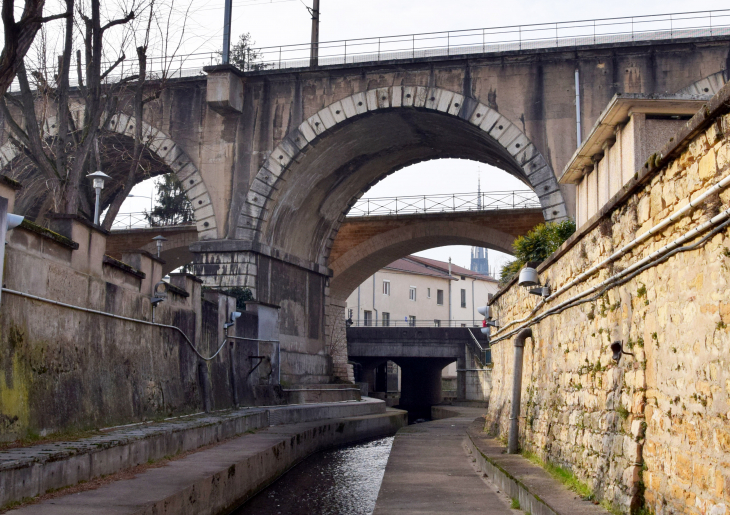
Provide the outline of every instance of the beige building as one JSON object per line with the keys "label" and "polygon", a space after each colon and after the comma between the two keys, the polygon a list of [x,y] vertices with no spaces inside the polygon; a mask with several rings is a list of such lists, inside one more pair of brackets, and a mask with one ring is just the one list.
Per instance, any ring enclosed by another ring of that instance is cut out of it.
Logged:
{"label": "beige building", "polygon": [[477,307],[486,305],[488,294],[497,292],[498,282],[490,277],[452,264],[415,256],[409,256],[398,260],[385,267],[363,282],[349,297],[346,304],[346,315],[355,325],[374,326],[469,326],[480,325],[482,318],[477,311]]}
{"label": "beige building", "polygon": [[588,137],[576,151],[559,179],[560,184],[576,184],[576,224],[578,229],[599,212],[644,165],[652,150],[661,148],[677,130],[707,102],[706,97],[687,95],[668,95],[625,94],[614,96],[595,123]]}

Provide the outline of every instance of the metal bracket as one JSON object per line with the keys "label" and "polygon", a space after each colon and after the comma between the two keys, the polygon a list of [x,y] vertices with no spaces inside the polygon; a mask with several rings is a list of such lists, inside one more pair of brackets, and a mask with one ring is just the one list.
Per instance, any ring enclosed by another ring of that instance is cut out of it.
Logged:
{"label": "metal bracket", "polygon": [[252,361],[255,359],[259,359],[258,363],[254,366],[253,367],[248,374],[249,377],[261,364],[264,360],[268,358],[267,356],[249,356],[248,359]]}

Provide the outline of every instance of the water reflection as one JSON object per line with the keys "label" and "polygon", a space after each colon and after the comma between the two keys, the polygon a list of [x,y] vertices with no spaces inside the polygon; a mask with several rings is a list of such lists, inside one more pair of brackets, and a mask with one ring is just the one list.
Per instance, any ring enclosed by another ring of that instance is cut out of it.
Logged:
{"label": "water reflection", "polygon": [[309,457],[268,488],[255,497],[234,513],[234,515],[367,515],[372,514],[383,477],[385,468],[392,445],[393,437],[388,437],[346,447],[322,452]]}

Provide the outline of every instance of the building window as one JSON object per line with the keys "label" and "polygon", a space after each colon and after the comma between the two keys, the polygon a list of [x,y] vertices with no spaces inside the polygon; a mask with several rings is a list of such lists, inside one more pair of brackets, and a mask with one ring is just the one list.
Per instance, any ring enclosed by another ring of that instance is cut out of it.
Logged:
{"label": "building window", "polygon": [[390,325],[390,313],[388,312],[383,312],[382,315],[382,326],[385,327],[389,327]]}
{"label": "building window", "polygon": [[461,281],[462,280],[466,280],[465,276],[461,275],[463,276],[460,276]]}
{"label": "building window", "polygon": [[414,316],[408,316],[408,323],[410,327],[415,327],[416,325],[416,317]]}
{"label": "building window", "polygon": [[431,288],[427,288],[427,298],[431,299]]}
{"label": "building window", "polygon": [[414,301],[416,301],[416,287],[411,286],[409,289],[409,300]]}
{"label": "building window", "polygon": [[437,304],[439,305],[443,305],[444,301],[444,291],[440,289],[437,289]]}
{"label": "building window", "polygon": [[466,308],[466,291],[465,289],[461,289],[461,306],[462,308]]}
{"label": "building window", "polygon": [[463,323],[462,322],[461,327],[465,327],[464,328],[467,326],[465,325],[467,324]]}
{"label": "building window", "polygon": [[434,322],[434,327],[441,327],[441,321],[437,319],[435,319]]}
{"label": "building window", "polygon": [[353,315],[353,309],[351,308],[350,307],[347,311],[347,317],[348,319],[352,319]]}
{"label": "building window", "polygon": [[365,310],[364,313],[364,325],[367,326],[371,326],[373,321],[372,316],[372,311]]}
{"label": "building window", "polygon": [[390,281],[383,280],[383,294],[389,296],[391,291],[391,288]]}

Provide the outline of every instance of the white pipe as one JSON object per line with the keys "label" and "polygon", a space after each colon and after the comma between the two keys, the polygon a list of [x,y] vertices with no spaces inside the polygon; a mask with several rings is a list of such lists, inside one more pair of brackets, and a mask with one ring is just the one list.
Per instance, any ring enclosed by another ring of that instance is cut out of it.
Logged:
{"label": "white pipe", "polygon": [[593,293],[615,281],[652,262],[655,261],[663,255],[679,247],[683,244],[695,238],[700,234],[730,218],[730,207],[716,216],[709,221],[687,232],[683,235],[641,260],[635,263],[621,272],[612,276],[600,283],[576,295],[552,308],[538,317],[540,319],[531,322],[525,323],[505,335],[493,340],[492,343],[496,343],[511,336],[520,330],[544,318],[554,312],[584,297]]}
{"label": "white pipe", "polygon": [[576,119],[577,141],[577,148],[581,147],[582,141],[581,119],[580,82],[580,75],[579,70],[580,69],[576,68],[575,73],[575,90],[576,94],[575,98],[576,104]]}
{"label": "white pipe", "polygon": [[495,336],[512,325],[526,321],[544,304],[554,299],[578,283],[583,281],[610,263],[619,259],[635,247],[648,239],[667,227],[671,223],[676,221],[683,216],[689,211],[717,192],[730,186],[730,174],[715,185],[707,189],[704,193],[661,221],[650,229],[630,242],[610,256],[579,275],[574,279],[554,292],[548,297],[540,300],[529,315],[521,319],[515,320],[503,326],[500,330],[496,332]]}

